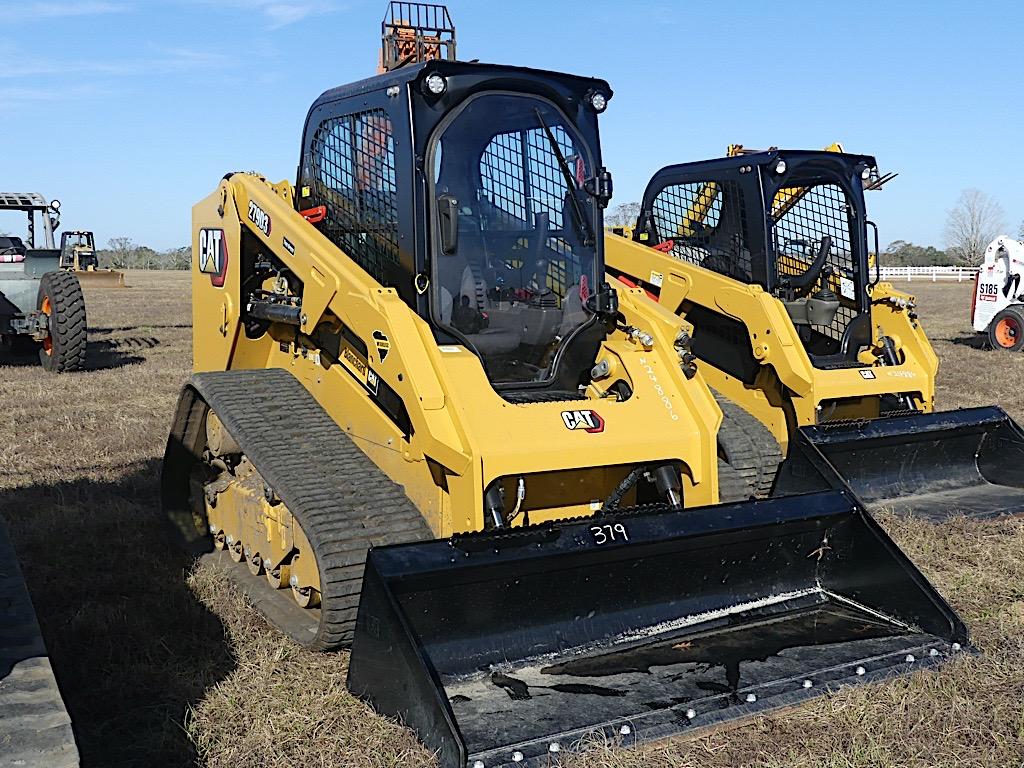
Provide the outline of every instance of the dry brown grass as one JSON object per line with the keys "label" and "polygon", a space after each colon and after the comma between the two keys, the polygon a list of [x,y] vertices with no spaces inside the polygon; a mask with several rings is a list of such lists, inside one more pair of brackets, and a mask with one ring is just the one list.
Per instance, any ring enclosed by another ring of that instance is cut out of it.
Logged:
{"label": "dry brown grass", "polygon": [[[0,452],[0,509],[9,521],[72,715],[86,766],[432,766],[431,757],[407,730],[374,715],[345,691],[346,654],[310,655],[269,630],[242,598],[207,569],[197,569],[163,547],[156,519],[156,481],[171,410],[190,363],[188,275],[134,273],[128,279],[133,289],[88,291],[91,351],[100,370],[54,378],[33,366],[1,367],[7,386],[7,426]],[[1024,521],[952,522],[937,526],[885,517],[884,524],[967,622],[983,656],[961,658],[938,673],[926,672],[884,684],[863,686],[697,740],[675,740],[626,751],[595,743],[565,762],[575,768],[614,766],[828,766],[1024,766]],[[1024,356],[1002,355],[970,347],[969,286],[914,284],[923,316],[942,361],[938,385],[941,408],[997,403],[1024,422],[1019,382],[1024,380]]]}

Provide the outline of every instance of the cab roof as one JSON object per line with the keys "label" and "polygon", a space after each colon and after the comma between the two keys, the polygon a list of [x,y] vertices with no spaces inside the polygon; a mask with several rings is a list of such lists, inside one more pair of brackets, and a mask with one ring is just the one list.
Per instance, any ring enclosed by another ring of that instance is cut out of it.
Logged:
{"label": "cab roof", "polygon": [[684,163],[663,167],[655,174],[684,172],[698,168],[730,168],[747,165],[765,166],[774,163],[781,159],[792,161],[804,161],[814,159],[822,159],[834,162],[839,162],[851,168],[863,163],[875,168],[877,162],[874,156],[816,149],[809,150],[771,149],[765,151]]}
{"label": "cab roof", "polygon": [[599,90],[610,98],[613,92],[606,80],[545,70],[507,65],[439,60],[432,60],[403,67],[331,89],[321,94],[311,106],[310,112],[324,104],[397,85],[401,86],[418,80],[433,72],[448,76],[471,74],[480,76],[507,77],[555,81],[572,90],[578,90],[581,95],[591,89]]}

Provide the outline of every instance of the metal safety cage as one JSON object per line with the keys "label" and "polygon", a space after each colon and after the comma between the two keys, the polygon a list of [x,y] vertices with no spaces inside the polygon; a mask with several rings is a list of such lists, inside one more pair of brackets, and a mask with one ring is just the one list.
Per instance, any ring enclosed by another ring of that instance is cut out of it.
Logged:
{"label": "metal safety cage", "polygon": [[645,190],[633,239],[649,246],[659,246],[678,258],[746,283],[757,284],[769,291],[773,276],[769,272],[765,257],[768,247],[766,226],[761,209],[762,189],[755,168],[739,156],[663,167],[653,175]]}
{"label": "metal safety cage", "polygon": [[[60,202],[56,200],[48,202],[44,196],[38,193],[14,192],[0,192],[0,211],[21,211],[27,213],[27,245],[29,249],[35,249],[41,252],[50,252],[56,248],[55,243],[54,232],[59,226],[60,216],[59,212]],[[39,213],[43,227],[41,245],[37,243],[35,213]]]}
{"label": "metal safety cage", "polygon": [[0,210],[48,210],[50,205],[43,196],[37,193],[24,193],[0,192]]}
{"label": "metal safety cage", "polygon": [[444,766],[546,765],[553,751],[566,750],[591,735],[625,745],[695,730],[792,704],[851,683],[881,679],[937,663],[968,647],[967,628],[848,491],[828,491],[785,498],[685,510],[658,507],[602,514],[588,520],[371,549],[367,560],[348,680],[349,689],[384,715],[394,716],[413,729]]}
{"label": "metal safety cage", "polygon": [[774,188],[769,216],[774,257],[772,267],[775,284],[780,284],[789,276],[803,274],[814,260],[815,251],[826,236],[831,240],[826,267],[830,268],[840,305],[831,325],[811,327],[834,340],[841,340],[849,324],[866,306],[865,286],[868,278],[865,242],[858,232],[864,228],[864,211],[856,202],[854,193],[837,182],[821,182],[821,176],[814,172],[808,183]]}
{"label": "metal safety cage", "polygon": [[[568,117],[590,151],[595,169],[601,167],[596,112],[585,96],[600,92],[606,100],[612,98],[612,90],[604,80],[518,67],[451,61],[440,59],[410,65],[324,92],[312,105],[306,119],[298,167],[296,206],[301,211],[336,206],[332,221],[324,221],[340,240],[359,241],[340,246],[355,259],[361,252],[366,263],[382,268],[385,274],[378,281],[397,290],[405,302],[426,318],[429,314],[427,293],[416,288],[429,272],[428,250],[432,231],[425,214],[431,204],[423,195],[429,142],[436,128],[452,110],[479,92],[500,91],[540,96],[554,103]],[[376,116],[390,121],[391,137],[363,132],[359,122]],[[367,160],[371,161],[362,171],[370,188],[394,189],[394,195],[362,195],[358,173]],[[342,186],[342,194],[330,195],[325,188],[314,201],[311,194],[329,180]],[[424,82],[431,77],[441,78],[446,86],[440,94],[431,93]],[[392,212],[397,218],[397,227],[390,226]],[[397,237],[397,262],[391,257],[396,253],[393,237]]]}
{"label": "metal safety cage", "polygon": [[394,139],[391,119],[383,109],[371,109],[329,119],[320,124],[313,136],[306,184],[311,188],[306,205],[325,208],[327,214],[319,227],[322,232],[377,280],[383,284],[399,265],[399,233]]}
{"label": "metal safety cage", "polygon": [[665,167],[653,176],[645,191],[634,239],[652,246],[670,241],[673,255],[743,282],[757,284],[773,294],[783,289],[787,278],[808,270],[825,236],[832,242],[826,264],[832,276],[820,279],[820,286],[832,289],[841,303],[833,321],[829,326],[811,326],[822,343],[813,345],[816,355],[826,356],[835,353],[854,318],[869,311],[866,217],[861,173],[877,166],[873,157],[824,151],[774,150]]}
{"label": "metal safety cage", "polygon": [[[554,234],[545,240],[545,246],[562,257],[578,272],[580,264],[569,239],[559,234],[568,226],[563,205],[568,189],[543,129],[534,128],[499,134],[493,137],[481,155],[480,174],[483,190],[499,221],[504,219],[511,223],[533,222],[537,215],[545,215]],[[562,154],[574,169],[584,168],[583,159],[573,153],[573,142],[563,126],[557,125],[550,128]],[[570,284],[565,266],[557,261],[551,261],[547,287],[563,298]],[[502,235],[500,223],[494,232],[495,237]]]}
{"label": "metal safety cage", "polygon": [[675,257],[745,283],[758,282],[753,270],[749,243],[746,208],[741,186],[735,178],[719,181],[693,181],[666,186],[654,197],[651,213],[661,245]]}
{"label": "metal safety cage", "polygon": [[382,43],[380,67],[381,71],[389,71],[411,64],[440,59],[452,61],[456,60],[456,35],[454,26],[446,7],[442,5],[410,2],[391,2],[381,26],[381,37]]}

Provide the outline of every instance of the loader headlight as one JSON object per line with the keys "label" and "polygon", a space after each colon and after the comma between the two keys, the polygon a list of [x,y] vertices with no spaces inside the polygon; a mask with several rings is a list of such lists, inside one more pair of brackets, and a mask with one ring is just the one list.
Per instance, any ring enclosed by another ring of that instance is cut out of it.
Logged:
{"label": "loader headlight", "polygon": [[597,91],[592,91],[588,93],[587,99],[596,112],[601,113],[607,108],[607,95]]}
{"label": "loader headlight", "polygon": [[774,170],[776,174],[781,175],[785,173],[787,169],[787,165],[785,161],[780,159],[776,164]]}
{"label": "loader headlight", "polygon": [[444,77],[437,73],[432,73],[426,77],[425,82],[426,90],[431,94],[437,96],[441,95],[446,89],[447,85]]}
{"label": "loader headlight", "polygon": [[60,200],[54,199],[50,204],[50,208],[55,212],[59,211],[61,204]]}
{"label": "loader headlight", "polygon": [[861,176],[862,180],[866,181],[870,179],[872,170],[870,166],[864,166],[861,172]]}

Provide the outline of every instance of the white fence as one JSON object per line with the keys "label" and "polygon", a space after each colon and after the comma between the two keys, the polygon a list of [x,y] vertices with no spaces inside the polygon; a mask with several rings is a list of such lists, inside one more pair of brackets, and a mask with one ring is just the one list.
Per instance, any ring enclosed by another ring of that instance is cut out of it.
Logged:
{"label": "white fence", "polygon": [[941,280],[953,280],[957,282],[972,281],[979,270],[977,267],[948,266],[888,267],[882,266],[881,271],[882,279],[892,281],[929,280],[933,282]]}

